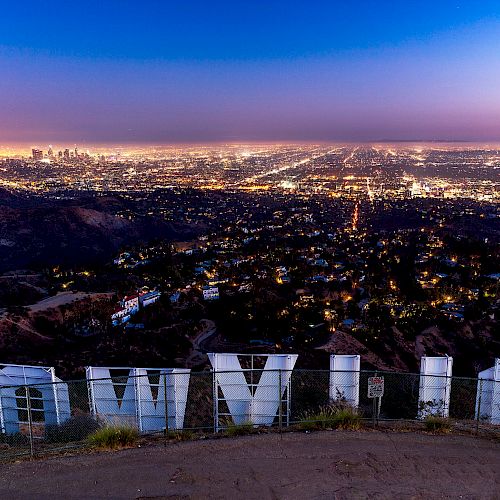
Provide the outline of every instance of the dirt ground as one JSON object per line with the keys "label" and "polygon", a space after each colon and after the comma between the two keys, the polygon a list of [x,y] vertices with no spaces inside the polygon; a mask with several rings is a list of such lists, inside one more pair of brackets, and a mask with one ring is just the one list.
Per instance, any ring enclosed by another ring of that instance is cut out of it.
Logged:
{"label": "dirt ground", "polygon": [[157,499],[218,498],[243,499],[308,499],[381,498],[416,499],[451,498],[500,498],[500,443],[464,436],[435,436],[415,433],[330,431],[307,434],[299,433],[274,434],[173,443],[111,452],[68,456],[0,465],[0,498],[51,499],[55,498],[118,499],[151,498]]}

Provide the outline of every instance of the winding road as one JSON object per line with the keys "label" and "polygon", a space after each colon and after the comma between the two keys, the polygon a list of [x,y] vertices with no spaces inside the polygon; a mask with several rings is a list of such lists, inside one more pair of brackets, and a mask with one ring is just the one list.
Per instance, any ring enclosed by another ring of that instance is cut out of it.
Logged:
{"label": "winding road", "polygon": [[194,365],[198,364],[198,361],[202,361],[201,357],[202,358],[205,353],[202,346],[203,343],[217,333],[216,324],[211,320],[207,319],[203,319],[203,328],[201,332],[193,339],[192,344],[193,346],[189,356],[186,359],[186,367],[190,368]]}

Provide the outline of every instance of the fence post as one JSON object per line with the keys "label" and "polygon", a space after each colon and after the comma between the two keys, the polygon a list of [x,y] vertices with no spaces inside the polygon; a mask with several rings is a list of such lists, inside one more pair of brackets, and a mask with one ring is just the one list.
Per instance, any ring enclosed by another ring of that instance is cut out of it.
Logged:
{"label": "fence post", "polygon": [[483,378],[479,379],[479,389],[478,404],[476,418],[476,434],[478,434],[479,430],[479,424],[481,412],[481,404],[482,394]]}
{"label": "fence post", "polygon": [[379,425],[380,416],[381,406],[381,397],[378,397],[377,400],[377,414],[376,418],[377,428]]}
{"label": "fence post", "polygon": [[168,404],[167,383],[167,374],[165,371],[164,374],[163,380],[164,388],[165,408],[164,406],[165,414],[165,434],[166,440],[167,440],[169,436],[169,424],[168,419],[169,421]]}
{"label": "fence post", "polygon": [[279,369],[278,372],[278,387],[279,395],[278,393],[279,399],[278,417],[279,421],[279,431],[281,435],[282,429],[282,416],[283,418],[282,411],[282,376],[281,369]]}
{"label": "fence post", "polygon": [[[378,406],[376,397],[373,397],[372,400],[372,426],[375,427],[376,418],[377,410],[377,406]],[[373,376],[375,377],[377,376],[377,372],[375,372]]]}
{"label": "fence post", "polygon": [[213,405],[213,432],[215,435],[218,431],[218,390],[216,376],[215,367],[212,371],[212,383]]}
{"label": "fence post", "polygon": [[31,408],[31,401],[30,397],[29,388],[28,386],[25,386],[26,402],[26,407],[28,419],[29,433],[30,451],[30,455],[32,459],[34,456],[34,449],[33,430],[33,426]]}

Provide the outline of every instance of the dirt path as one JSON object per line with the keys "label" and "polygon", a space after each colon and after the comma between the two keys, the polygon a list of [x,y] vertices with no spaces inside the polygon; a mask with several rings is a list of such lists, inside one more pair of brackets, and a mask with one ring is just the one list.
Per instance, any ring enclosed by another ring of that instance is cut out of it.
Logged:
{"label": "dirt path", "polygon": [[0,498],[66,498],[104,499],[162,498],[301,499],[387,498],[408,499],[459,498],[500,498],[500,444],[472,437],[454,436],[436,436],[408,433],[357,432],[338,432],[298,433],[261,435],[227,439],[184,442],[115,452],[71,456],[4,465],[0,469]]}
{"label": "dirt path", "polygon": [[59,292],[57,295],[46,298],[34,304],[27,306],[32,313],[43,311],[47,309],[59,307],[77,301],[89,298],[103,298],[112,297],[111,293],[78,292],[77,292]]}

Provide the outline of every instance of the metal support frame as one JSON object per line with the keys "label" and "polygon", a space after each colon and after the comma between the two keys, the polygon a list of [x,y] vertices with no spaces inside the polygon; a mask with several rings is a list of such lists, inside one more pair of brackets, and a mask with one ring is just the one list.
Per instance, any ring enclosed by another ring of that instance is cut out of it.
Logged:
{"label": "metal support frame", "polygon": [[479,429],[479,424],[481,416],[481,403],[482,397],[483,379],[479,379],[479,390],[477,407],[476,416],[476,434],[478,433]]}
{"label": "metal support frame", "polygon": [[2,395],[2,388],[0,385],[0,433],[3,434],[6,432],[6,428],[5,425],[3,408],[2,401],[3,396]]}
{"label": "metal support frame", "polygon": [[282,374],[280,369],[278,372],[278,381],[279,379],[278,388],[279,405],[278,412],[278,420],[279,430],[281,434],[282,428],[282,416],[283,394],[281,389],[282,385]]}
{"label": "metal support frame", "polygon": [[33,429],[33,425],[31,409],[31,401],[29,389],[29,386],[25,386],[26,402],[26,407],[28,419],[29,433],[30,453],[30,455],[33,459],[34,455],[34,446]]}
{"label": "metal support frame", "polygon": [[[291,397],[291,375],[293,369],[288,370],[280,368],[274,369],[258,369],[262,372],[278,372],[278,376],[279,380],[277,385],[279,393],[277,410],[280,429],[282,428],[283,422],[288,426],[290,421]],[[217,375],[225,373],[225,371],[219,369],[216,354],[212,362],[213,368],[212,372],[213,376],[214,418],[214,432],[217,433],[221,428],[220,421],[220,417],[234,417],[230,412],[220,412],[220,403],[228,399],[222,391],[222,397],[219,397],[219,388],[224,391],[219,383]],[[267,359],[274,354],[240,354],[232,353],[232,355],[239,357],[250,357],[250,369],[241,368],[237,373],[242,372],[250,372],[250,384],[247,383],[251,398],[250,403],[251,407],[256,390],[259,384],[254,384],[254,371],[256,371],[253,358],[262,357]],[[284,388],[283,386],[283,372],[287,372],[288,380]],[[283,416],[283,403],[286,403],[286,412]],[[232,373],[229,369],[226,373]],[[283,357],[289,355],[279,355]]]}
{"label": "metal support frame", "polygon": [[216,372],[214,369],[212,372],[212,385],[213,403],[214,433],[217,433],[219,430],[219,419],[218,396],[218,385],[216,381]]}
{"label": "metal support frame", "polygon": [[169,429],[169,418],[168,403],[167,382],[167,374],[165,371],[163,375],[164,395],[165,395],[164,400],[165,423],[165,433],[168,437]]}
{"label": "metal support frame", "polygon": [[59,401],[58,392],[58,388],[55,374],[55,370],[52,366],[49,370],[49,371],[51,375],[53,391],[54,395],[54,401],[55,405],[56,419],[57,425],[61,424],[60,412]]}

